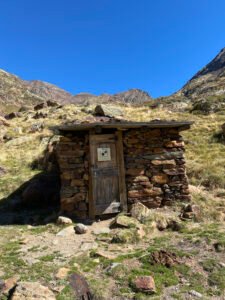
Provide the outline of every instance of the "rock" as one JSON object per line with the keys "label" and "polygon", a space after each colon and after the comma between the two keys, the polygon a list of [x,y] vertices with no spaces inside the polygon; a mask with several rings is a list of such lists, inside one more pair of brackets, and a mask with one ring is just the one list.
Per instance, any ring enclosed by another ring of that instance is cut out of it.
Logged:
{"label": "rock", "polygon": [[135,289],[136,290],[144,293],[151,294],[156,292],[156,289],[154,279],[152,276],[139,276],[133,281],[133,285]]}
{"label": "rock", "polygon": [[151,178],[153,182],[161,184],[164,184],[168,182],[169,180],[167,175],[165,174],[157,174],[159,175],[155,175]]}
{"label": "rock", "polygon": [[44,286],[37,282],[22,282],[18,283],[15,289],[11,298],[11,300],[56,300],[54,293],[47,287]]}
{"label": "rock", "polygon": [[88,229],[87,226],[83,225],[85,224],[79,223],[77,224],[76,224],[75,228],[75,232],[78,234],[85,234],[86,233]]}
{"label": "rock", "polygon": [[34,109],[35,111],[40,110],[46,107],[46,103],[44,102],[42,102],[34,106]]}
{"label": "rock", "polygon": [[132,205],[130,213],[132,217],[136,219],[140,222],[143,223],[149,216],[151,212],[146,206],[139,202],[137,202]]}
{"label": "rock", "polygon": [[33,117],[34,119],[38,119],[45,118],[49,115],[48,114],[47,112],[43,112],[41,111],[39,112],[40,111],[36,112],[34,116]]}
{"label": "rock", "polygon": [[199,221],[200,221],[202,217],[201,212],[201,210],[199,206],[194,204],[187,204],[184,208],[182,212],[181,213],[181,218],[184,219],[193,219],[198,222]]}
{"label": "rock", "polygon": [[70,218],[61,216],[59,216],[56,222],[58,225],[66,225],[74,223],[73,222]]}
{"label": "rock", "polygon": [[189,294],[197,298],[201,298],[204,296],[202,294],[194,290],[190,290],[192,291],[189,291]]}
{"label": "rock", "polygon": [[109,234],[110,232],[110,228],[106,227],[101,227],[103,228],[98,228],[93,230],[93,233],[96,235],[105,234]]}
{"label": "rock", "polygon": [[112,239],[112,243],[132,243],[136,242],[140,239],[140,235],[138,234],[138,230],[140,229],[129,228],[131,229],[124,229],[117,231],[114,235]]}
{"label": "rock", "polygon": [[179,263],[179,261],[175,253],[169,251],[163,250],[158,250],[160,251],[156,251],[151,254],[151,264],[160,264],[165,266],[169,268]]}
{"label": "rock", "polygon": [[56,236],[62,237],[66,237],[69,236],[74,235],[75,231],[74,230],[74,226],[69,226],[65,228],[57,233]]}
{"label": "rock", "polygon": [[5,114],[5,119],[10,120],[16,118],[20,116],[20,113],[18,112],[12,112],[10,113],[6,115]]}
{"label": "rock", "polygon": [[57,280],[58,279],[65,279],[67,276],[70,270],[70,269],[62,267],[62,268],[59,269],[55,276]]}
{"label": "rock", "polygon": [[83,242],[80,247],[80,250],[84,251],[88,251],[93,250],[98,248],[98,244],[95,242]]}
{"label": "rock", "polygon": [[51,100],[47,100],[46,104],[47,104],[48,107],[57,107],[60,105],[56,102]]}
{"label": "rock", "polygon": [[111,222],[110,227],[115,227],[132,228],[138,228],[140,225],[139,221],[131,217],[130,217],[123,215],[119,215]]}
{"label": "rock", "polygon": [[150,162],[154,165],[176,165],[176,163],[174,159],[172,160],[153,160]]}
{"label": "rock", "polygon": [[97,105],[95,108],[94,113],[96,116],[115,117],[124,115],[123,114],[123,111],[116,107],[111,106],[102,104],[101,105]]}
{"label": "rock", "polygon": [[74,298],[75,299],[94,299],[93,295],[92,295],[91,291],[87,282],[83,276],[76,273],[73,273],[69,278],[69,282],[71,287],[74,291],[76,295]]}

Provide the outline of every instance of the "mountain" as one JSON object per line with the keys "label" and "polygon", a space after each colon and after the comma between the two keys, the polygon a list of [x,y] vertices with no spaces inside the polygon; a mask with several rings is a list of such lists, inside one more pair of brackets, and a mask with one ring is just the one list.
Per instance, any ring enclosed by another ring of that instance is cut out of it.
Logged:
{"label": "mountain", "polygon": [[0,111],[10,111],[15,110],[23,105],[27,106],[31,106],[40,102],[51,100],[56,101],[61,104],[69,103],[73,101],[73,96],[69,93],[52,84],[40,81],[33,80],[31,81],[26,81],[19,78],[19,77],[0,69]]}
{"label": "mountain", "polygon": [[185,97],[191,100],[195,100],[197,98],[201,98],[211,96],[216,96],[225,95],[225,48],[223,48],[216,57],[203,68],[198,72],[186,83],[182,89],[175,94],[176,97]]}
{"label": "mountain", "polygon": [[149,94],[141,90],[137,89],[133,89],[113,95],[105,94],[98,96],[88,93],[82,93],[75,95],[73,95],[66,91],[52,84],[38,80],[33,80],[29,81],[23,80],[17,76],[5,71],[0,69],[0,112],[4,113],[13,111],[18,109],[22,106],[26,106],[31,107],[38,103],[43,102],[50,100],[55,101],[60,104],[75,103],[79,104],[104,103],[111,103],[118,102],[135,104],[139,104],[148,101],[152,99]]}
{"label": "mountain", "polygon": [[160,97],[155,100],[155,105],[160,105],[166,107],[171,110],[181,111],[186,110],[193,112],[197,112],[207,114],[219,111],[225,111],[225,48],[223,48],[215,58],[193,76],[180,90],[169,96],[165,97]]}

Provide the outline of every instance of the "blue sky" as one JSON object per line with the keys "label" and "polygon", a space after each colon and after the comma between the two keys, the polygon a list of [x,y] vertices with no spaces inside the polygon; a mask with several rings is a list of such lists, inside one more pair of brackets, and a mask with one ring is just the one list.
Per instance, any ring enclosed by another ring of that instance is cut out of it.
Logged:
{"label": "blue sky", "polygon": [[39,79],[53,83],[75,94],[82,92],[88,92],[96,94],[107,93],[113,93],[126,90],[130,88],[139,88],[145,90],[155,97],[170,94],[181,88],[183,84],[216,55],[225,45],[225,0],[75,0],[41,0],[37,1],[27,0],[0,0],[0,67],[25,79]]}

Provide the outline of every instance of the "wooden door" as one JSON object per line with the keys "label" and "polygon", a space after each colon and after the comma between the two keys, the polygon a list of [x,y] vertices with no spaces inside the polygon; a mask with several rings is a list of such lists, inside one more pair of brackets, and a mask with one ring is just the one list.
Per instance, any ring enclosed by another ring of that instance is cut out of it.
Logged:
{"label": "wooden door", "polygon": [[118,156],[117,138],[115,134],[102,134],[100,135],[90,135],[90,161],[91,159],[90,173],[91,187],[90,192],[89,215],[93,217],[97,215],[116,213],[121,211],[120,182],[119,184],[120,176],[120,170]]}

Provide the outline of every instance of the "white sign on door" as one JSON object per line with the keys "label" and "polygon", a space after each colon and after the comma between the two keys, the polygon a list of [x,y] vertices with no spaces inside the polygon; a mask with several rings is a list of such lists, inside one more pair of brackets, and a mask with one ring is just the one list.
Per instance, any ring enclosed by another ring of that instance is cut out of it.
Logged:
{"label": "white sign on door", "polygon": [[104,147],[106,148],[97,148],[97,153],[98,161],[110,161],[111,159],[111,149],[109,148]]}

